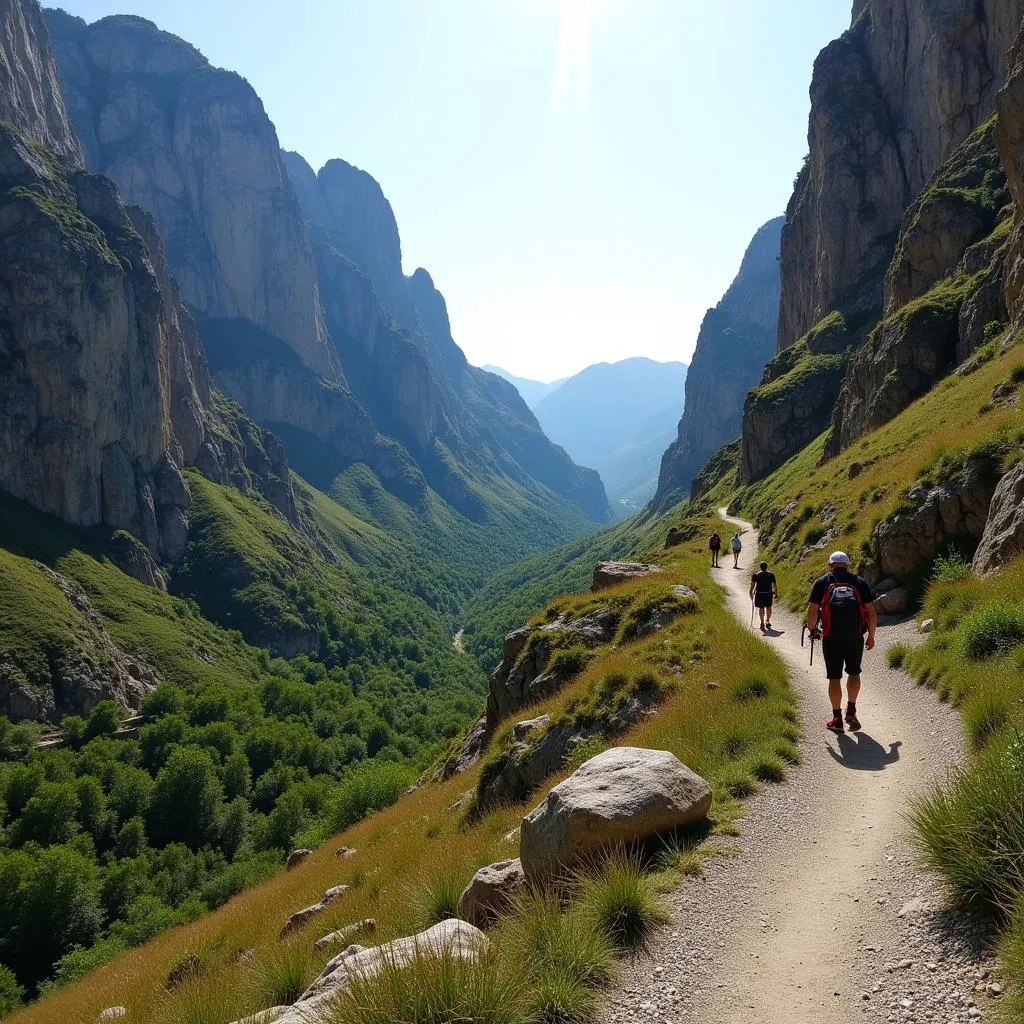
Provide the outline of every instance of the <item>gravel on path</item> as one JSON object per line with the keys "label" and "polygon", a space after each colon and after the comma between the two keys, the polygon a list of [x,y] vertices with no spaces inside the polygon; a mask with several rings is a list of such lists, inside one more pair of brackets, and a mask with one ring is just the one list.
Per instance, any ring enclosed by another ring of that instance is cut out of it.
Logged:
{"label": "gravel on path", "polygon": [[[829,707],[820,650],[812,669],[800,644],[800,618],[776,607],[773,633],[764,638],[786,661],[803,711],[802,760],[785,784],[770,787],[749,802],[734,856],[706,859],[703,879],[689,880],[668,898],[670,921],[632,961],[602,1006],[601,1021],[700,1022],[704,1024],[812,1024],[856,1022],[967,1024],[984,1018],[1000,992],[982,923],[948,909],[936,881],[919,870],[907,839],[907,801],[947,774],[965,756],[958,714],[886,662],[884,652],[896,641],[914,643],[918,635],[913,621],[880,626],[876,649],[867,656],[858,710],[864,729],[838,738],[823,729]],[[727,517],[745,531],[741,572],[724,566],[715,573],[740,624],[748,628],[750,569],[758,560],[756,531],[747,523]]]}

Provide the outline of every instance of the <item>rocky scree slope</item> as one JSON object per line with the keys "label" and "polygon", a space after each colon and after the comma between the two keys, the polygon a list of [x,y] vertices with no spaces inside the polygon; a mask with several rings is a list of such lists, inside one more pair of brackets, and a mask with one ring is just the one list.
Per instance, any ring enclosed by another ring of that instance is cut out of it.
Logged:
{"label": "rocky scree slope", "polygon": [[[982,218],[969,193],[958,207],[953,192],[970,193],[982,186],[995,196],[997,183],[971,179],[958,147],[990,119],[1006,75],[1006,56],[1024,12],[1020,2],[965,5],[864,2],[855,5],[852,28],[824,50],[816,61],[811,88],[810,153],[790,202],[782,237],[778,355],[745,405],[740,478],[749,482],[784,462],[830,425],[844,379],[851,383],[836,422],[837,445],[921,391],[921,381],[897,382],[866,416],[858,407],[856,376],[882,381],[892,371],[902,378],[919,346],[907,339],[903,321],[852,366],[850,360],[882,317],[896,313],[888,304],[915,291],[930,275],[933,283],[953,273],[970,248],[990,233],[1001,211],[988,209]],[[959,306],[973,300],[979,317],[990,313],[997,275],[992,247],[965,260]],[[941,352],[925,377],[941,373],[948,363]],[[985,323],[966,332],[973,338],[984,331]],[[926,200],[930,180],[935,194]]]}
{"label": "rocky scree slope", "polygon": [[722,446],[736,438],[741,430],[744,399],[748,391],[758,383],[764,366],[774,352],[779,309],[779,247],[784,218],[777,218],[764,225],[755,235],[747,249],[735,280],[717,306],[706,313],[687,375],[685,405],[676,438],[663,455],[654,508],[664,511],[687,496],[691,483],[708,459]]}

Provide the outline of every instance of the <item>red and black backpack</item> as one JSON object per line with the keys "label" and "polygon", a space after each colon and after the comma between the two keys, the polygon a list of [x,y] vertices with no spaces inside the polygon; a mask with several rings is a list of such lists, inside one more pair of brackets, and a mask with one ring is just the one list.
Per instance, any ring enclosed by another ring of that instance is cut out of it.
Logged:
{"label": "red and black backpack", "polygon": [[852,579],[840,579],[831,574],[820,605],[822,637],[828,638],[832,635],[848,637],[858,636],[867,630],[867,621],[864,603],[859,590]]}

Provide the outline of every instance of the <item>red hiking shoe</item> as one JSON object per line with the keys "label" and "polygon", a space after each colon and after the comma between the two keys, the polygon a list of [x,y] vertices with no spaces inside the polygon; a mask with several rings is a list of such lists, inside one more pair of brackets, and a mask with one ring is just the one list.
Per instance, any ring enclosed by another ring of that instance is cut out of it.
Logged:
{"label": "red hiking shoe", "polygon": [[825,724],[826,729],[836,734],[843,734],[845,731],[842,718],[838,715],[833,715]]}

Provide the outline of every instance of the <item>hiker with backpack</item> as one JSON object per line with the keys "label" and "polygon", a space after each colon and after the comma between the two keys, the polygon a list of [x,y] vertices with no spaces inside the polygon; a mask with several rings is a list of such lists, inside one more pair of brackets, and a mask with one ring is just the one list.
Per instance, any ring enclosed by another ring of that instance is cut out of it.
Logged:
{"label": "hiker with backpack", "polygon": [[838,735],[844,733],[844,718],[842,710],[842,679],[844,668],[847,674],[847,706],[845,714],[845,724],[853,733],[862,728],[857,716],[856,704],[861,686],[861,667],[863,652],[874,648],[877,616],[873,593],[867,581],[851,572],[849,556],[839,550],[829,557],[829,572],[815,581],[810,595],[806,622],[812,641],[821,639],[833,715],[826,723],[826,728]]}
{"label": "hiker with backpack", "polygon": [[749,595],[754,605],[758,609],[761,630],[771,629],[771,618],[773,603],[779,596],[775,574],[769,571],[769,567],[767,561],[761,561],[760,570],[753,574],[750,587]]}
{"label": "hiker with backpack", "polygon": [[734,559],[734,569],[739,569],[739,559],[742,548],[742,544],[739,531],[737,531],[731,539],[730,544]]}
{"label": "hiker with backpack", "polygon": [[711,553],[711,567],[715,568],[719,567],[718,559],[722,544],[721,536],[715,530],[709,540],[709,549]]}

